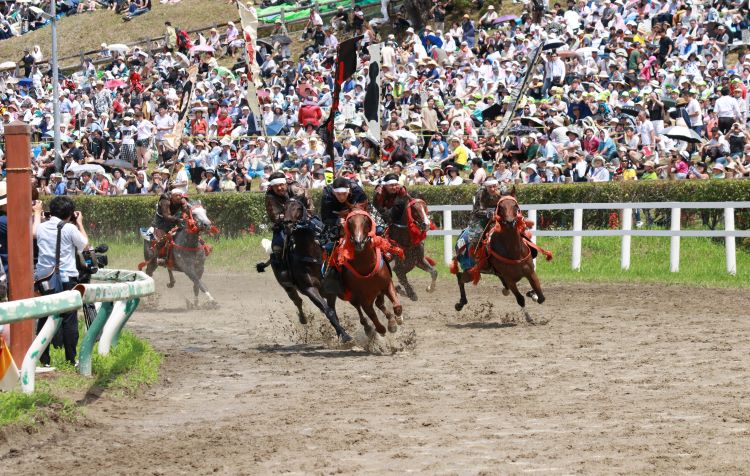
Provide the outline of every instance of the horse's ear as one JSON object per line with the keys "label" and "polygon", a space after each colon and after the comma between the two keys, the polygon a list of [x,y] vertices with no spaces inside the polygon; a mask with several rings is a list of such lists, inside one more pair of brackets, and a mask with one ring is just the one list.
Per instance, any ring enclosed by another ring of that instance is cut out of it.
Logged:
{"label": "horse's ear", "polygon": [[516,198],[516,189],[515,185],[513,185],[510,190],[509,193],[509,195],[515,198]]}

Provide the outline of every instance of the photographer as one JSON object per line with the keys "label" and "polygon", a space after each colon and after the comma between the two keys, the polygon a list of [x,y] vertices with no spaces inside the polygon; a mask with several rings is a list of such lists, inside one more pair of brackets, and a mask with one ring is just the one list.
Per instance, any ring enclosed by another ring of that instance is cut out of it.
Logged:
{"label": "photographer", "polygon": [[[38,225],[35,231],[39,252],[38,260],[35,271],[35,281],[39,282],[59,272],[62,290],[70,290],[77,284],[79,275],[76,264],[76,256],[77,250],[84,250],[88,245],[88,237],[83,226],[83,218],[81,213],[75,210],[74,202],[68,197],[58,196],[51,201],[49,206],[51,217],[45,222]],[[71,364],[76,365],[76,350],[79,337],[77,311],[72,311],[61,315],[62,321],[62,339],[66,357]],[[49,365],[50,361],[48,348],[40,358],[42,364]],[[38,320],[37,332],[39,332],[46,321],[46,317]],[[58,290],[47,290],[47,292],[61,292]],[[59,256],[57,256],[59,240]]]}

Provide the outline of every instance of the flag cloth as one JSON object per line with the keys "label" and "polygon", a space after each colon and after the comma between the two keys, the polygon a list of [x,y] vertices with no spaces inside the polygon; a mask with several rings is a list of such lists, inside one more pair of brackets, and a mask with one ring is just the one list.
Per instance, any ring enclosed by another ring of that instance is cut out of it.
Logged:
{"label": "flag cloth", "polygon": [[0,336],[0,391],[7,391],[18,390],[20,387],[20,379],[18,370],[13,360],[9,349],[5,343],[4,339]]}
{"label": "flag cloth", "polygon": [[339,106],[341,90],[341,86],[346,79],[352,76],[356,70],[357,64],[357,54],[356,43],[364,37],[361,35],[341,42],[338,46],[337,50],[336,67],[334,79],[334,84],[333,99],[328,118],[324,124],[322,137],[326,146],[326,153],[332,162],[334,155],[334,124],[335,116]]}
{"label": "flag cloth", "polygon": [[180,100],[178,116],[177,122],[171,132],[164,135],[163,140],[163,146],[168,150],[175,151],[179,148],[188,116],[189,109],[192,102],[194,86],[197,79],[198,65],[193,65],[188,68],[188,78],[185,84],[182,96]]}
{"label": "flag cloth", "polygon": [[367,121],[368,127],[368,132],[375,138],[379,140],[381,132],[380,121],[381,117],[380,110],[380,102],[381,77],[382,73],[380,65],[382,44],[375,44],[368,47],[368,51],[370,59],[368,70],[368,84],[367,82],[364,103],[364,115]]}

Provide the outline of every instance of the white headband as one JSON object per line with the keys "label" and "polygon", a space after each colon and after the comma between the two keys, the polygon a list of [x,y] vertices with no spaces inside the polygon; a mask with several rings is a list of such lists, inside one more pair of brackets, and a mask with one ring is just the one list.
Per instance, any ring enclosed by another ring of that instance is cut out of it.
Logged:
{"label": "white headband", "polygon": [[337,188],[334,188],[333,191],[335,193],[347,193],[349,192],[349,188],[345,187],[341,187]]}
{"label": "white headband", "polygon": [[485,186],[491,186],[498,185],[499,182],[495,179],[488,179],[490,180],[486,180],[484,183]]}
{"label": "white headband", "polygon": [[269,183],[270,186],[273,186],[285,184],[287,183],[287,179],[285,178],[278,178],[271,180]]}
{"label": "white headband", "polygon": [[399,181],[397,180],[391,180],[383,182],[383,185],[388,185],[399,184]]}

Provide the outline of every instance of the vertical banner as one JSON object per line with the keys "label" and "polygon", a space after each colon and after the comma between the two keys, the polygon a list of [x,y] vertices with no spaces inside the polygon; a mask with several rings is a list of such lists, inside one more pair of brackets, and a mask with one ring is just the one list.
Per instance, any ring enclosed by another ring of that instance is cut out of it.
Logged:
{"label": "vertical banner", "polygon": [[520,85],[511,93],[511,97],[509,107],[506,111],[497,129],[499,132],[498,136],[504,139],[505,132],[509,125],[521,98],[523,97],[529,86],[529,80],[533,75],[537,65],[540,59],[543,46],[539,45],[531,54],[531,60],[525,75]]}
{"label": "vertical banner", "polygon": [[341,86],[346,79],[352,76],[356,70],[357,64],[357,53],[356,48],[357,42],[364,36],[360,35],[341,42],[338,46],[337,53],[332,104],[328,117],[322,129],[324,142],[326,147],[326,153],[332,162],[334,157],[334,126],[335,116],[339,107],[341,91]]}
{"label": "vertical banner", "polygon": [[177,121],[172,131],[164,135],[163,144],[167,150],[175,151],[179,148],[183,134],[193,96],[198,70],[198,65],[193,64],[188,69],[188,78],[184,86],[179,105]]}
{"label": "vertical banner", "polygon": [[248,80],[246,95],[246,100],[255,120],[255,129],[259,131],[262,136],[265,132],[262,122],[261,109],[259,104],[255,81],[260,74],[260,68],[256,58],[256,45],[258,22],[257,12],[249,1],[247,6],[238,1],[238,8],[242,27],[245,46],[245,57]]}
{"label": "vertical banner", "polygon": [[371,136],[375,138],[379,138],[381,133],[381,116],[380,107],[381,105],[380,94],[382,82],[381,61],[381,52],[382,44],[369,45],[368,49],[370,60],[368,70],[368,82],[366,88],[364,103],[364,113],[368,126],[368,131]]}

